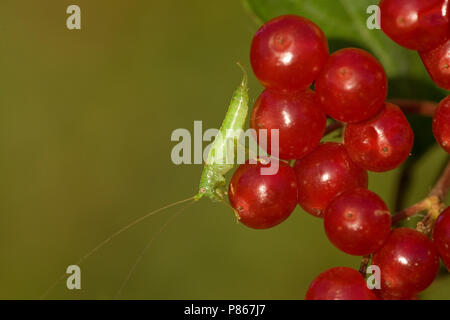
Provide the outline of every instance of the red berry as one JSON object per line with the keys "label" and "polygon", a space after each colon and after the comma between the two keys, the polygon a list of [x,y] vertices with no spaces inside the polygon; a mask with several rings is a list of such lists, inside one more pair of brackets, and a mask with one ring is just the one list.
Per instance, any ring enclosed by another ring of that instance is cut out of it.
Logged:
{"label": "red berry", "polygon": [[322,106],[327,114],[334,119],[344,122],[358,122],[368,119],[373,116],[383,108],[387,93],[387,78],[383,67],[374,57],[364,50],[352,48],[337,51],[331,55],[315,83],[315,88]]}
{"label": "red berry", "polygon": [[360,187],[367,188],[368,184],[368,176],[366,171],[353,163],[343,145],[342,144],[329,142],[321,144],[309,154],[296,162],[294,169],[297,176],[298,188],[298,200],[300,205],[304,210],[313,215],[319,217],[323,217],[324,212],[330,201],[339,194],[345,191]]}
{"label": "red berry", "polygon": [[316,277],[308,288],[305,299],[308,300],[377,300],[375,294],[368,288],[364,279],[360,273],[352,268],[344,267],[336,267],[327,270]]}
{"label": "red berry", "polygon": [[413,146],[414,138],[414,134],[408,121],[399,107],[390,103],[386,103],[384,109],[377,115],[373,118],[356,124],[348,124],[345,130],[344,144],[350,156],[355,163],[367,170],[381,172],[391,170],[402,164],[410,154]]}
{"label": "red berry", "polygon": [[279,169],[277,173],[273,175],[261,175],[261,168],[268,165],[246,163],[239,166],[233,175],[229,185],[228,195],[230,203],[235,210],[243,224],[251,228],[258,229],[263,229],[275,226],[287,219],[295,208],[297,203],[297,186],[295,174],[292,168],[283,162],[279,162]]}
{"label": "red berry", "polygon": [[450,96],[441,101],[437,109],[433,118],[433,132],[435,137],[437,141],[447,153],[450,153]]}
{"label": "red berry", "polygon": [[407,228],[399,228],[393,230],[386,243],[379,251],[374,254],[372,263],[380,268],[381,274],[381,290],[387,294],[398,299],[402,299],[411,297],[427,288],[433,281],[437,274],[439,267],[439,258],[436,250],[432,242],[423,234],[415,230]]}
{"label": "red berry", "polygon": [[415,295],[408,297],[399,297],[393,296],[385,292],[379,290],[375,290],[375,293],[377,297],[381,300],[419,300],[417,296]]}
{"label": "red berry", "polygon": [[366,255],[378,250],[382,246],[389,236],[391,228],[391,220],[389,211],[383,200],[376,194],[366,189],[354,189],[343,193],[332,200],[325,212],[324,219],[324,227],[329,240],[339,249],[346,253],[353,255]]}
{"label": "red berry", "polygon": [[425,66],[433,81],[440,87],[447,90],[450,90],[450,39],[441,45],[431,50],[420,53],[420,56]]}
{"label": "red berry", "polygon": [[266,90],[262,93],[256,102],[251,115],[250,122],[251,128],[256,130],[263,129],[267,129],[268,138],[267,141],[267,151],[271,154],[271,129],[279,129],[279,158],[284,159],[299,159],[317,147],[324,133],[326,125],[326,114],[319,108],[315,92],[307,88],[305,91],[288,95]]}
{"label": "red berry", "polygon": [[327,40],[324,34],[320,28],[308,19],[299,16],[291,15],[285,15],[276,18],[264,24],[257,32],[252,41],[250,58],[254,73],[261,83],[267,88],[279,91],[296,91],[303,90],[310,86],[326,62],[329,54]]}
{"label": "red berry", "polygon": [[447,38],[449,21],[448,0],[382,0],[379,5],[381,12],[381,27],[385,34],[402,46],[411,49],[421,51],[433,49],[444,42]]}
{"label": "red berry", "polygon": [[444,264],[450,272],[450,207],[449,207],[441,213],[438,218],[435,224],[433,235],[433,241],[436,248]]}

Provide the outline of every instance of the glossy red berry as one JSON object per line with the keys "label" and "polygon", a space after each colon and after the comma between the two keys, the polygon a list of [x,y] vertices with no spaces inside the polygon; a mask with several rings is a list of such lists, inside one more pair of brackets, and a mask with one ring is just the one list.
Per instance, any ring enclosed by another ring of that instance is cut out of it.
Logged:
{"label": "glossy red berry", "polygon": [[436,85],[446,90],[450,90],[450,40],[431,50],[420,53],[420,56],[429,74]]}
{"label": "glossy red berry", "polygon": [[450,154],[450,96],[441,101],[434,115],[433,120],[433,132],[435,137],[437,141],[446,152]]}
{"label": "glossy red berry", "polygon": [[266,88],[279,91],[289,92],[303,90],[310,86],[326,62],[329,54],[327,40],[324,34],[320,28],[308,19],[294,15],[284,15],[271,20],[263,25],[257,32],[252,41],[250,58],[254,73],[259,80]]}
{"label": "glossy red berry", "polygon": [[366,255],[378,250],[384,243],[390,235],[391,225],[391,220],[389,211],[383,200],[376,194],[366,189],[354,189],[343,193],[332,200],[325,211],[324,220],[325,231],[329,240],[339,249],[348,254],[361,256]]}
{"label": "glossy red berry", "polygon": [[345,129],[344,144],[350,156],[355,163],[367,170],[381,172],[391,170],[402,164],[409,156],[413,146],[414,138],[414,134],[408,121],[399,107],[390,103],[386,103],[384,109],[374,117],[366,121],[354,124],[348,124]]}
{"label": "glossy red berry", "polygon": [[427,236],[415,230],[407,228],[394,229],[383,247],[373,255],[373,259],[372,263],[380,268],[381,276],[381,290],[387,294],[398,299],[402,299],[411,297],[427,288],[433,281],[437,274],[439,267],[439,257],[433,244]]}
{"label": "glossy red berry", "polygon": [[229,185],[228,195],[230,203],[235,210],[243,224],[251,228],[258,229],[265,229],[277,225],[287,219],[295,208],[297,203],[297,186],[295,174],[292,168],[284,162],[279,162],[279,169],[277,173],[273,175],[261,175],[261,168],[268,165],[246,163],[239,166],[233,175]]}
{"label": "glossy red berry", "polygon": [[421,51],[432,49],[443,43],[446,39],[448,34],[449,23],[448,0],[382,0],[379,5],[381,12],[381,27],[385,34],[402,46],[411,49]]}
{"label": "glossy red berry", "polygon": [[288,95],[266,90],[262,93],[256,102],[251,115],[250,122],[251,128],[256,130],[257,134],[259,129],[267,129],[268,136],[266,149],[270,155],[272,152],[271,129],[278,129],[278,145],[279,158],[284,159],[299,159],[311,151],[318,146],[325,130],[326,124],[326,115],[320,108],[317,101],[315,92],[307,88],[305,91]]}
{"label": "glossy red berry", "polygon": [[360,273],[352,268],[344,267],[336,267],[327,270],[316,277],[308,288],[305,299],[308,300],[377,300],[375,294],[368,288],[364,279]]}
{"label": "glossy red berry", "polygon": [[436,221],[433,234],[433,241],[438,252],[444,264],[450,272],[450,207],[449,207],[441,213]]}
{"label": "glossy red berry", "polygon": [[374,57],[364,50],[352,48],[337,51],[331,55],[315,83],[315,88],[324,111],[331,117],[337,120],[350,123],[363,121],[372,117],[382,109],[387,95],[387,78],[383,67]]}
{"label": "glossy red berry", "polygon": [[375,290],[375,293],[377,297],[381,300],[419,300],[417,296],[418,295],[415,295],[407,297],[399,297],[393,296],[383,291],[377,290]]}
{"label": "glossy red berry", "polygon": [[300,205],[304,210],[313,215],[319,217],[323,217],[324,212],[330,201],[342,192],[356,188],[367,188],[368,184],[368,176],[366,171],[358,166],[353,162],[342,144],[329,142],[320,144],[318,147],[305,157],[296,161],[294,168],[297,177],[298,187],[298,200]]}

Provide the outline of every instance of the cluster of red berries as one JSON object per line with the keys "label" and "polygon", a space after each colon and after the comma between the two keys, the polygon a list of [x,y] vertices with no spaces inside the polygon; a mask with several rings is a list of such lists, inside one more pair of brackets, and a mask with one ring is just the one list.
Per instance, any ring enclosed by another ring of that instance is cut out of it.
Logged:
{"label": "cluster of red berries", "polygon": [[418,51],[422,60],[432,79],[440,87],[450,91],[450,11],[449,0],[383,0],[380,2],[381,18],[381,27],[385,34],[398,44],[406,48]]}
{"label": "cluster of red berries", "polygon": [[[265,89],[256,102],[252,111],[250,124],[253,129],[279,129],[279,171],[273,175],[262,175],[260,168],[269,165],[262,163],[241,165],[234,174],[229,185],[229,200],[244,225],[257,229],[270,228],[286,220],[298,204],[307,212],[324,220],[324,229],[329,240],[339,249],[351,255],[373,255],[372,262],[381,268],[381,290],[369,290],[363,277],[357,270],[344,267],[332,268],[319,275],[312,283],[306,295],[306,299],[411,299],[430,285],[438,272],[440,255],[446,265],[450,268],[450,211],[445,212],[436,223],[434,244],[427,236],[413,229],[401,228],[391,230],[391,216],[385,202],[368,188],[368,170],[379,172],[391,170],[402,164],[410,154],[415,137],[408,121],[398,106],[385,102],[387,95],[387,77],[381,64],[369,52],[354,48],[342,49],[330,55],[327,40],[321,29],[308,19],[293,15],[284,15],[265,23],[253,38],[250,57],[254,73]],[[321,142],[325,132],[327,116],[345,125],[343,143]],[[445,128],[447,134],[443,139],[448,139],[450,101],[443,105],[442,114],[436,122],[436,129]],[[296,160],[293,167],[283,160]]]}
{"label": "cluster of red berries", "polygon": [[[449,0],[382,0],[380,3],[381,17],[381,27],[384,33],[397,43],[402,46],[408,49],[417,50],[428,72],[435,83],[443,89],[450,90],[450,4]],[[433,132],[438,142],[448,154],[450,151],[450,97],[446,97],[440,104],[433,121]]]}

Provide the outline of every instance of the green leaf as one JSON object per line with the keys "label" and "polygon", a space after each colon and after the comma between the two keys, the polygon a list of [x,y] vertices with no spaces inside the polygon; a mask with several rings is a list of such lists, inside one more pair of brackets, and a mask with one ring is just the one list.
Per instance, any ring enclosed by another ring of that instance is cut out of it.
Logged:
{"label": "green leaf", "polygon": [[377,2],[372,0],[249,0],[244,0],[245,5],[258,19],[261,23],[283,14],[297,14],[308,18],[320,26],[328,37],[331,51],[346,47],[359,47],[367,50],[376,56],[383,65],[390,79],[391,97],[422,98],[440,100],[444,95],[443,90],[438,89],[430,79],[417,53],[413,51],[402,48],[390,39],[379,29],[370,30],[367,26],[367,20],[372,14],[367,13],[367,8]]}

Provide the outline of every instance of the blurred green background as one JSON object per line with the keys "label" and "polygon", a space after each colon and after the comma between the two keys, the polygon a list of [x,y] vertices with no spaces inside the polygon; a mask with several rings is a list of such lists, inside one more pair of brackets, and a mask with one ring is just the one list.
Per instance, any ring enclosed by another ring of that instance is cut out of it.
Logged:
{"label": "blurred green background", "polygon": [[[202,120],[204,128],[218,127],[224,115],[232,92],[242,77],[235,63],[240,60],[250,71],[248,58],[251,39],[258,26],[258,19],[247,11],[240,0],[91,1],[85,0],[1,0],[0,6],[0,299],[36,299],[72,264],[116,230],[147,212],[195,194],[202,165],[173,165],[170,158],[171,149],[176,143],[170,141],[171,132],[178,127],[192,130],[194,120]],[[334,266],[358,267],[360,259],[340,252],[331,245],[323,232],[322,221],[297,209],[286,222],[270,230],[256,231],[237,224],[233,212],[222,204],[202,201],[191,206],[158,236],[122,293],[121,298],[158,299],[302,299],[310,282],[320,272]],[[145,244],[176,209],[171,209],[130,229],[94,255],[82,265],[82,290],[68,291],[63,281],[49,293],[49,299],[107,299],[113,297]],[[446,158],[444,152],[435,145],[414,164],[414,172],[405,191],[405,204],[411,204],[426,196]],[[393,208],[400,169],[390,173],[370,175],[370,188],[379,193]],[[437,280],[420,298],[450,299],[450,277],[443,271]],[[82,12],[82,31],[69,31],[66,27],[66,8],[71,4],[80,5]],[[261,89],[252,74],[250,84],[251,102],[255,101]],[[415,134],[429,135],[429,119],[419,119],[421,129]],[[401,92],[416,91],[402,80],[392,83]],[[426,83],[423,96],[440,98],[441,93],[426,89],[432,84]]]}

